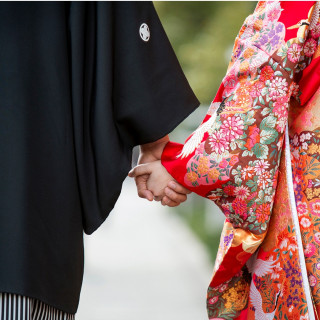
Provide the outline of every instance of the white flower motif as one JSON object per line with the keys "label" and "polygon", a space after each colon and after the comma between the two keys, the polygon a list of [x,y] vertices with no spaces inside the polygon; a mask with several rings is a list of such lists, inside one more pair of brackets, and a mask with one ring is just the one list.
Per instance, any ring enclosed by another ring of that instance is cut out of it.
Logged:
{"label": "white flower motif", "polygon": [[269,87],[269,96],[272,100],[276,101],[278,97],[285,96],[288,90],[288,85],[286,80],[287,79],[278,77],[274,79],[273,79]]}
{"label": "white flower motif", "polygon": [[268,161],[262,160],[257,160],[255,164],[254,170],[256,174],[260,175],[263,172],[269,168],[270,164],[269,165]]}
{"label": "white flower motif", "polygon": [[299,159],[300,154],[298,149],[296,149],[292,152],[292,156],[293,155],[295,159]]}
{"label": "white flower motif", "polygon": [[305,135],[303,132],[300,136],[300,141],[301,143],[305,141]]}
{"label": "white flower motif", "polygon": [[302,147],[303,150],[307,150],[308,149],[308,145],[307,142],[303,142]]}
{"label": "white flower motif", "polygon": [[296,133],[292,141],[293,145],[296,146],[298,145],[299,139],[297,135]]}

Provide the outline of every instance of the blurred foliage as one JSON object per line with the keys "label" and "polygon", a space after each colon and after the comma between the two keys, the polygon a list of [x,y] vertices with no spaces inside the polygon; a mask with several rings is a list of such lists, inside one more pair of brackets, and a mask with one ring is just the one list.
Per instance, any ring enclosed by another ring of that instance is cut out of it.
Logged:
{"label": "blurred foliage", "polygon": [[[230,59],[234,41],[245,19],[255,8],[256,2],[239,1],[235,2],[205,2],[199,1],[183,2],[173,2],[154,2],[156,8],[163,25],[190,84],[201,103],[207,107],[200,108],[177,128],[170,137],[175,141],[182,142],[201,122],[206,112],[208,106],[213,99],[224,76]],[[213,202],[195,195],[190,195],[187,202],[176,208],[177,212],[188,224],[206,246],[213,261],[215,259],[223,221],[223,215]]]}
{"label": "blurred foliage", "polygon": [[242,1],[231,2],[229,1],[218,1],[214,2],[192,1],[188,2],[182,1],[155,1],[154,3],[159,16],[189,82],[195,93],[202,104],[208,105],[214,97],[223,77],[224,77],[231,55],[234,40],[240,29],[244,20],[254,9],[256,2]]}

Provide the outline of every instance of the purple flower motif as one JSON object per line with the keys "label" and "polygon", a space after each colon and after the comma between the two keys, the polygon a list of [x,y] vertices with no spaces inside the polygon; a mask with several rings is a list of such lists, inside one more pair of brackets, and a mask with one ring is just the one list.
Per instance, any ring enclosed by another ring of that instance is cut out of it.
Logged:
{"label": "purple flower motif", "polygon": [[264,34],[260,40],[260,45],[263,45],[267,43],[268,41],[268,37],[265,35]]}
{"label": "purple flower motif", "polygon": [[271,38],[275,35],[275,31],[273,29],[269,32],[268,37]]}
{"label": "purple flower motif", "polygon": [[276,27],[276,32],[279,33],[282,31],[283,27],[283,25],[282,24],[278,24]]}
{"label": "purple flower motif", "polygon": [[233,234],[228,235],[230,236],[225,236],[224,239],[224,244],[226,247],[229,246],[230,243],[233,238]]}
{"label": "purple flower motif", "polygon": [[275,35],[271,40],[271,45],[274,47],[279,43],[280,37],[277,35]]}
{"label": "purple flower motif", "polygon": [[238,47],[236,51],[233,53],[233,57],[236,59],[241,55],[241,51],[242,52],[240,48]]}

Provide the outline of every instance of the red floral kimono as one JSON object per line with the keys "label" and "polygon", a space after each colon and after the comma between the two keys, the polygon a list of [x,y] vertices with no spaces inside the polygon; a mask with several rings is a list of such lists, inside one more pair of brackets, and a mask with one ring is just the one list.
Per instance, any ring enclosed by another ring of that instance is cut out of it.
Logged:
{"label": "red floral kimono", "polygon": [[162,158],[162,163],[175,179],[192,191],[212,200],[220,207],[226,217],[212,279],[208,289],[207,304],[209,319],[267,319],[288,320],[319,319],[320,313],[320,56],[319,38],[320,34],[319,11],[320,5],[316,2],[276,2],[259,2],[254,13],[247,18],[236,39],[232,57],[227,73],[202,123],[183,145],[170,142],[165,148]]}

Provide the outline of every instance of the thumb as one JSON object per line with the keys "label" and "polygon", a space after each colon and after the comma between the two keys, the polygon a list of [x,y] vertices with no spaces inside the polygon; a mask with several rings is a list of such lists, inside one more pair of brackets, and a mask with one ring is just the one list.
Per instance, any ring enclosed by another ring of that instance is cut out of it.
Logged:
{"label": "thumb", "polygon": [[131,170],[128,174],[128,176],[133,178],[141,175],[150,174],[152,171],[152,163],[147,163],[149,164],[142,164],[137,166]]}

